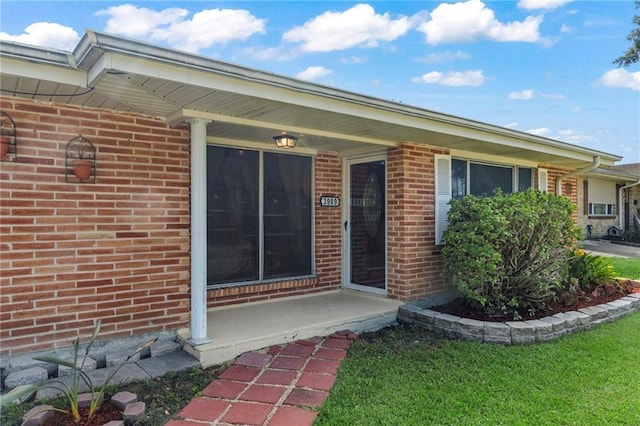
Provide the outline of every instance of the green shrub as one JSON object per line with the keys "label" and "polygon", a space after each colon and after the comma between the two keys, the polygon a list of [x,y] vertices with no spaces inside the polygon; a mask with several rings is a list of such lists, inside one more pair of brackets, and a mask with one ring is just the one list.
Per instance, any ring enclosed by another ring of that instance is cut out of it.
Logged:
{"label": "green shrub", "polygon": [[571,217],[575,207],[567,198],[530,190],[507,195],[497,192],[491,197],[482,198],[471,196],[452,201],[449,216],[449,226],[443,237],[444,276],[461,294],[468,304],[482,313],[499,314],[513,312],[516,317],[526,312],[530,313],[544,308],[562,286],[567,276],[567,255],[574,246],[579,232]]}

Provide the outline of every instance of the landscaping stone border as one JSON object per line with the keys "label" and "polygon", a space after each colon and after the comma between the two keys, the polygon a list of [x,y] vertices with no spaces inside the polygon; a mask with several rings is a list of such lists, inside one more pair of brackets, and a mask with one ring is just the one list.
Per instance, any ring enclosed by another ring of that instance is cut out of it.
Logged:
{"label": "landscaping stone border", "polygon": [[449,338],[506,345],[517,344],[528,344],[553,340],[565,335],[589,329],[602,323],[610,322],[620,317],[640,310],[640,294],[634,293],[620,299],[607,303],[572,311],[561,313],[535,320],[497,322],[481,321],[438,312],[431,309],[425,309],[409,302],[398,309],[398,321],[402,323],[414,324]]}

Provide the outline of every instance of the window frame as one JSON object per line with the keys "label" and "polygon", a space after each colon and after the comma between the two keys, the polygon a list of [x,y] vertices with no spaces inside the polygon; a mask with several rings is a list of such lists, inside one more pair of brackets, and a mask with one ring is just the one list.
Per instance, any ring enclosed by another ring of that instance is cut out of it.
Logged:
{"label": "window frame", "polygon": [[[258,180],[257,184],[258,190],[258,211],[257,215],[258,221],[257,225],[258,231],[258,251],[257,255],[258,271],[258,278],[244,281],[235,281],[216,283],[210,283],[207,277],[207,289],[216,289],[285,281],[314,277],[316,273],[316,252],[315,223],[316,217],[315,194],[316,187],[315,156],[310,154],[302,153],[286,153],[279,150],[273,150],[260,148],[252,145],[250,146],[219,144],[208,144],[207,148],[235,149],[240,150],[257,152],[258,156]],[[310,225],[309,230],[310,234],[310,273],[308,274],[274,277],[275,278],[264,278],[265,274],[265,202],[264,198],[265,194],[265,170],[264,159],[265,153],[284,155],[291,155],[310,158],[310,189]],[[209,232],[208,218],[207,220],[207,232]],[[209,189],[207,184],[207,194]],[[207,250],[209,246],[207,242]]]}
{"label": "window frame", "polygon": [[[519,184],[520,171],[526,169],[530,170],[531,175],[530,178],[530,186],[525,190],[534,188],[534,182],[533,175],[535,168],[531,167],[494,162],[477,160],[470,158],[464,158],[451,156],[451,166],[450,175],[453,171],[453,165],[454,161],[461,161],[466,163],[466,175],[465,177],[466,181],[464,185],[466,193],[461,196],[471,195],[471,182],[472,178],[471,173],[471,165],[474,164],[482,166],[510,169],[511,171],[511,185],[512,189],[510,193],[521,192],[518,188]],[[454,180],[452,175],[451,177],[452,189]],[[450,198],[454,198],[452,193]]]}
{"label": "window frame", "polygon": [[[615,217],[617,213],[616,212],[616,205],[612,203],[598,203],[588,202],[588,215],[591,217],[601,217],[605,218],[610,217]],[[604,206],[605,213],[596,213],[595,210],[596,206]]]}

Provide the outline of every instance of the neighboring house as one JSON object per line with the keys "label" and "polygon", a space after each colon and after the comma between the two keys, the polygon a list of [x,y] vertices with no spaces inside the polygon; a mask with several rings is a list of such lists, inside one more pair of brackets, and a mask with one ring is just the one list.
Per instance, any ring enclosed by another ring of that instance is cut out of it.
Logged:
{"label": "neighboring house", "polygon": [[[1,242],[0,246],[2,356],[65,346],[73,336],[90,334],[95,318],[102,318],[102,338],[111,338],[190,327],[193,346],[207,341],[207,308],[347,288],[405,301],[435,297],[452,290],[441,276],[440,240],[446,227],[449,199],[467,194],[486,194],[499,187],[506,193],[532,187],[563,194],[578,202],[577,177],[599,166],[612,166],[621,157],[513,130],[216,61],[212,59],[89,31],[72,53],[0,41],[1,110],[12,119],[18,139],[0,164]],[[78,180],[70,170],[75,151],[66,150],[77,143],[88,148],[92,163],[89,179]],[[298,143],[293,149],[276,147],[273,137],[288,136],[277,143]]]}
{"label": "neighboring house", "polygon": [[615,166],[608,168],[616,173],[626,174],[630,178],[636,180],[634,182],[626,181],[626,185],[622,188],[622,195],[621,199],[622,207],[622,222],[620,226],[626,231],[632,231],[636,233],[636,238],[640,237],[640,163],[634,163]]}
{"label": "neighboring house", "polygon": [[633,212],[633,201],[640,199],[633,191],[640,187],[640,176],[629,173],[616,166],[608,168],[598,168],[580,177],[578,183],[578,224],[585,238],[620,237],[623,231],[631,229],[634,221]]}

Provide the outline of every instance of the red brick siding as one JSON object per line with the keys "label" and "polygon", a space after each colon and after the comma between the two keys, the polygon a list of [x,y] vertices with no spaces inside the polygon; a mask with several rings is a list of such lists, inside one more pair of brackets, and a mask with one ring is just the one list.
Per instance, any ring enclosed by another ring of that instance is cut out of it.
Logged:
{"label": "red brick siding", "polygon": [[319,153],[315,159],[315,237],[316,277],[308,278],[214,289],[207,292],[207,303],[209,308],[219,306],[272,299],[307,294],[341,288],[341,207],[320,207],[319,200],[321,195],[330,196],[341,196],[341,162],[335,153]]}
{"label": "red brick siding", "polygon": [[[561,168],[548,165],[540,165],[540,168],[548,169],[548,192],[555,194],[556,192],[556,182],[559,177],[573,171],[573,169]],[[562,195],[570,199],[573,204],[577,206],[578,202],[578,191],[577,184],[578,180],[577,177],[572,177],[562,180],[561,186],[562,190]],[[577,224],[578,216],[577,208],[573,215],[573,219]]]}
{"label": "red brick siding", "polygon": [[[95,320],[101,318],[103,323],[100,338],[104,339],[179,328],[189,325],[189,130],[187,126],[172,128],[160,120],[145,116],[3,97],[0,107],[16,121],[18,144],[17,162],[0,162],[0,275],[1,291],[0,324],[3,356],[25,352],[68,346],[74,337],[90,335]],[[64,174],[65,148],[68,141],[80,134],[91,141],[97,149],[97,178],[95,184],[66,183]]]}
{"label": "red brick siding", "polygon": [[448,154],[448,151],[427,146],[412,144],[405,144],[389,150],[387,162],[388,199],[388,291],[389,297],[405,301],[432,296],[447,291],[448,287],[441,278],[442,262],[441,256],[435,245],[435,200],[434,177],[434,154]]}

